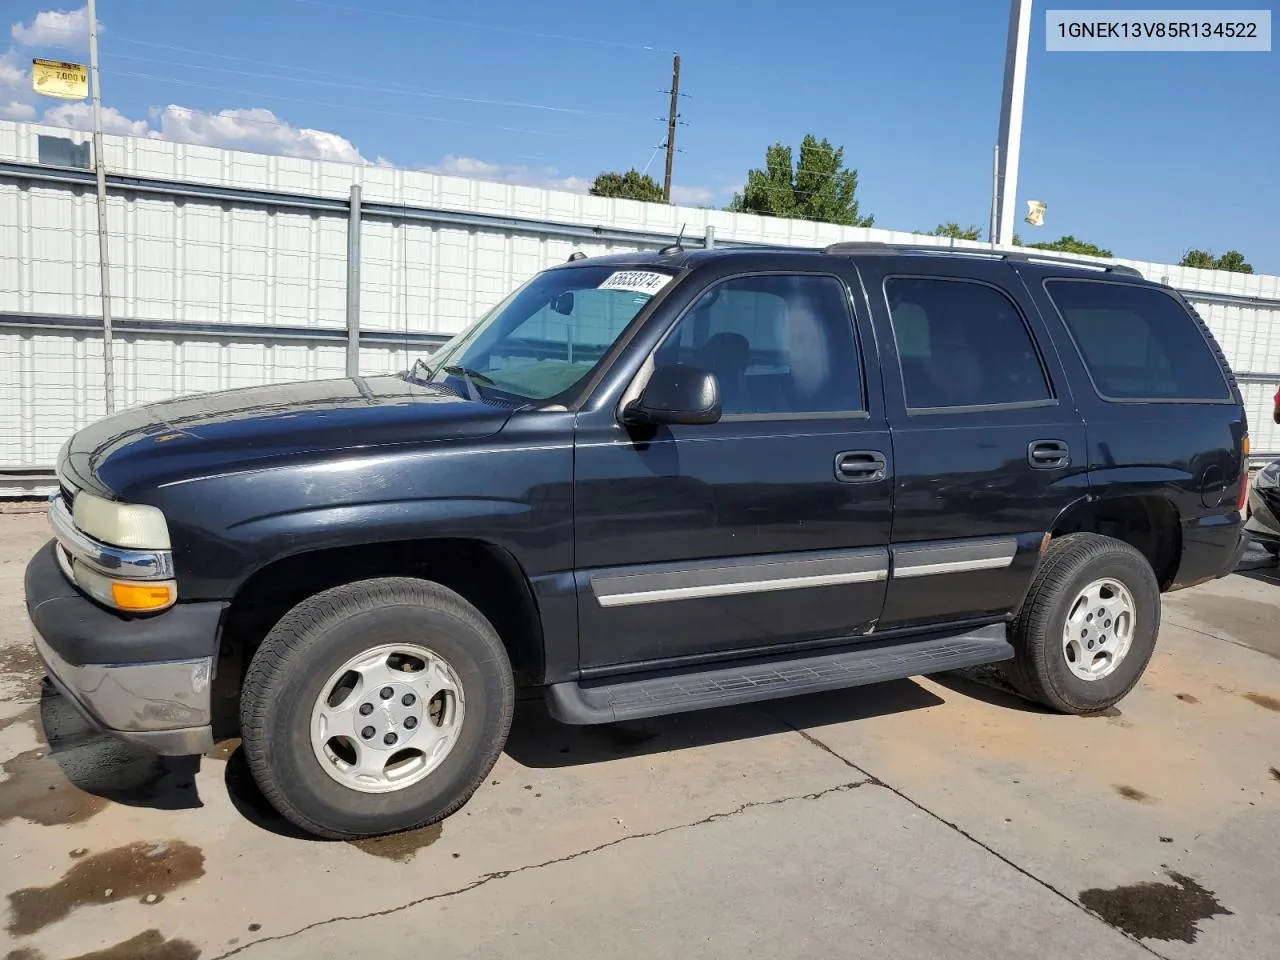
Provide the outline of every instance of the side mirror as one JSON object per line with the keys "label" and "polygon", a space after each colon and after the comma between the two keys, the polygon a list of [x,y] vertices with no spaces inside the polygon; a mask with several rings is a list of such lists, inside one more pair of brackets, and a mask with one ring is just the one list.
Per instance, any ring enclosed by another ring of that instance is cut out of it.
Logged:
{"label": "side mirror", "polygon": [[552,300],[550,305],[554,311],[562,315],[569,315],[573,312],[575,301],[574,293],[571,291],[564,291]]}
{"label": "side mirror", "polygon": [[656,367],[642,394],[623,410],[623,422],[629,425],[681,424],[688,425],[703,425],[717,422],[722,415],[717,378],[712,374],[699,368],[681,364]]}

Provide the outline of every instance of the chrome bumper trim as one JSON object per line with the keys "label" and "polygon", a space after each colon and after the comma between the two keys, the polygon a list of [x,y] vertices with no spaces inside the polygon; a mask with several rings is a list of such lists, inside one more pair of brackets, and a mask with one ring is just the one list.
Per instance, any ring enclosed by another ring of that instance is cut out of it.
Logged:
{"label": "chrome bumper trim", "polygon": [[91,724],[109,734],[164,755],[186,755],[206,753],[213,749],[210,688],[213,672],[213,658],[121,665],[95,665],[73,666],[62,659],[37,632],[34,643],[52,682]]}
{"label": "chrome bumper trim", "polygon": [[61,493],[55,493],[49,497],[49,520],[54,534],[61,546],[75,558],[106,576],[132,580],[166,580],[175,578],[172,552],[167,550],[135,550],[108,545],[89,537],[78,529]]}

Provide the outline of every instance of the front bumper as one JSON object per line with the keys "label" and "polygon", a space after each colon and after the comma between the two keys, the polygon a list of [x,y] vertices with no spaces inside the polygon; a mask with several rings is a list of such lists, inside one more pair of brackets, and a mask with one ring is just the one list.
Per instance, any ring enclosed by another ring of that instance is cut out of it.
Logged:
{"label": "front bumper", "polygon": [[220,602],[180,604],[161,614],[143,619],[126,617],[107,610],[82,595],[63,574],[55,554],[56,542],[51,541],[28,562],[25,578],[26,607],[36,633],[35,645],[52,682],[96,728],[164,755],[184,755],[208,752],[213,746],[211,726],[211,691],[220,620],[226,604]]}

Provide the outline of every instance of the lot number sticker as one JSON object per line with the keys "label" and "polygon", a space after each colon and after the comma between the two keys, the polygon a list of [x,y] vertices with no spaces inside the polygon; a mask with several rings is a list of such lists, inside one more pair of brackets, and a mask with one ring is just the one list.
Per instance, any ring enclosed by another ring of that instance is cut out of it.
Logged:
{"label": "lot number sticker", "polygon": [[645,271],[616,271],[600,284],[599,289],[604,290],[616,290],[634,292],[651,296],[656,294],[673,278],[667,274]]}

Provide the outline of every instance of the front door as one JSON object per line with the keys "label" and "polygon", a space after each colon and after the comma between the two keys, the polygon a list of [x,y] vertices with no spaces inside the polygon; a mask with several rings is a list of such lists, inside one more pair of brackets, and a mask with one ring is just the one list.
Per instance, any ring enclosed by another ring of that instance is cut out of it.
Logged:
{"label": "front door", "polygon": [[620,426],[613,408],[580,415],[575,454],[575,538],[581,664],[586,675],[632,666],[705,660],[865,634],[880,614],[887,578],[893,460],[876,371],[864,377],[859,340],[870,342],[869,327],[858,333],[846,279],[827,266],[825,272],[779,272],[685,280],[707,288],[689,302],[651,357],[653,366],[682,362],[712,371],[718,379],[724,415],[718,423],[700,426],[663,426],[646,434]]}
{"label": "front door", "polygon": [[1009,265],[1002,261],[954,261],[923,257],[868,257],[860,264],[881,343],[898,354],[885,360],[885,383],[896,468],[892,540],[892,572],[880,629],[915,627],[946,621],[997,619],[1013,609],[1030,579],[1046,533],[1063,510],[1087,493],[1085,430],[1042,319]]}

